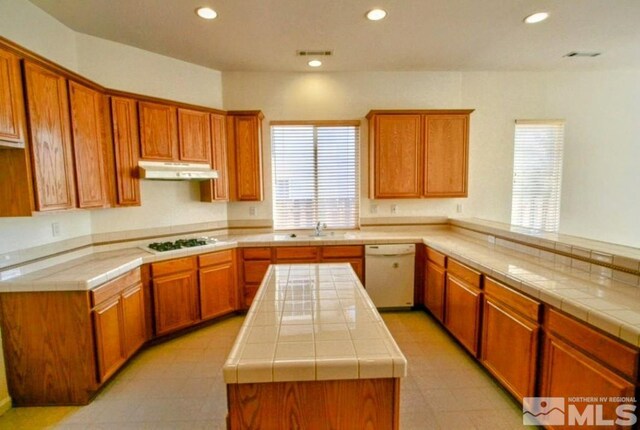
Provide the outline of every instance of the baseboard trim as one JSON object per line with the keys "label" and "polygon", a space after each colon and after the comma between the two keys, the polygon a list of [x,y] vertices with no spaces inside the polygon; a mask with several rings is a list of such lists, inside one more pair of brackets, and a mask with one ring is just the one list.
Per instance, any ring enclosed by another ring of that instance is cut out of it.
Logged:
{"label": "baseboard trim", "polygon": [[12,405],[12,400],[10,396],[7,396],[7,397],[1,400],[0,403],[0,416],[2,415],[10,409],[11,409]]}

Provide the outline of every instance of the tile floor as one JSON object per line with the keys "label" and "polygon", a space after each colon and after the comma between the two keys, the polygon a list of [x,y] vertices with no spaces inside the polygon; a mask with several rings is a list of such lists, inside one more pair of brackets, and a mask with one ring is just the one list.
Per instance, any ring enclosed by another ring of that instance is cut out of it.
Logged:
{"label": "tile floor", "polygon": [[[0,417],[0,429],[38,429],[45,428],[70,429],[223,429],[225,424],[226,397],[221,368],[243,321],[243,317],[234,317],[143,351],[105,387],[90,405],[78,407],[14,408]],[[401,429],[522,429],[520,406],[494,382],[432,319],[422,312],[399,312],[395,313],[383,313],[384,320],[408,360],[408,377],[402,381],[401,404]]]}

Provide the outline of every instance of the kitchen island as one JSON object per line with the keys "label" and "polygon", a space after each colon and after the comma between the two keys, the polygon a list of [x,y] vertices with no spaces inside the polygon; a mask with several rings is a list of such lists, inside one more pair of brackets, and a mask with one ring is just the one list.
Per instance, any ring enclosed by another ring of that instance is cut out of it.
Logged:
{"label": "kitchen island", "polygon": [[407,361],[390,334],[367,293],[348,263],[326,264],[272,265],[267,272],[223,369],[227,389],[229,413],[228,422],[230,429],[266,428],[374,428],[399,429],[399,402],[400,380],[407,373]]}

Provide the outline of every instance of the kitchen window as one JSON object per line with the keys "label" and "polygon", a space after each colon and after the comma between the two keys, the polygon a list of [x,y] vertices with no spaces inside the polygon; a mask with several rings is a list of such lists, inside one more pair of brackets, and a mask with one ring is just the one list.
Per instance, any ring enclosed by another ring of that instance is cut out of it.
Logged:
{"label": "kitchen window", "polygon": [[359,121],[340,122],[334,121],[320,122],[279,122],[271,122],[272,177],[274,229],[278,230],[315,228],[317,222],[326,223],[328,228],[339,229],[358,228],[359,221]]}
{"label": "kitchen window", "polygon": [[558,120],[516,120],[515,135],[512,207],[511,223],[515,225],[552,232],[557,232],[559,228],[561,187],[564,134],[564,121]]}

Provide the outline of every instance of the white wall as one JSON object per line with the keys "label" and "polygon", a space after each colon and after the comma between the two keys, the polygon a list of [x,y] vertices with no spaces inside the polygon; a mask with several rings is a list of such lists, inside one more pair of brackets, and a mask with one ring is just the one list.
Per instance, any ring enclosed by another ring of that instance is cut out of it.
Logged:
{"label": "white wall", "polygon": [[[223,72],[224,109],[262,109],[265,114],[264,151],[265,203],[232,203],[228,209],[229,219],[271,219],[270,120],[362,119],[362,181],[361,218],[390,217],[390,204],[399,205],[398,216],[471,216],[504,222],[510,222],[512,180],[514,119],[566,118],[565,159],[560,232],[640,247],[640,200],[635,195],[640,187],[640,146],[636,143],[640,132],[640,71],[608,72],[397,72],[373,73],[261,73]],[[369,200],[367,196],[368,182],[366,112],[385,108],[475,108],[471,118],[469,195],[467,199],[400,200]],[[257,206],[256,217],[249,216],[249,206]],[[463,203],[463,214],[456,213],[456,203]],[[371,203],[378,205],[377,215],[370,212]]]}
{"label": "white wall", "polygon": [[[271,185],[269,120],[361,119],[362,123],[361,132],[361,217],[390,217],[392,204],[398,205],[398,216],[458,215],[455,210],[458,203],[463,203],[463,215],[478,214],[496,219],[506,220],[510,211],[510,197],[513,120],[516,116],[538,116],[545,96],[539,84],[540,78],[527,73],[398,72],[352,73],[260,73],[224,72],[223,77],[225,109],[262,109],[265,114],[264,151],[265,189],[266,201],[260,204],[234,203],[229,205],[229,219],[249,219],[249,206],[257,206],[256,218],[271,218]],[[473,108],[477,110],[471,115],[469,199],[368,200],[368,139],[365,115],[372,109],[391,109],[397,108]],[[377,205],[377,214],[371,213],[371,204]]]}

